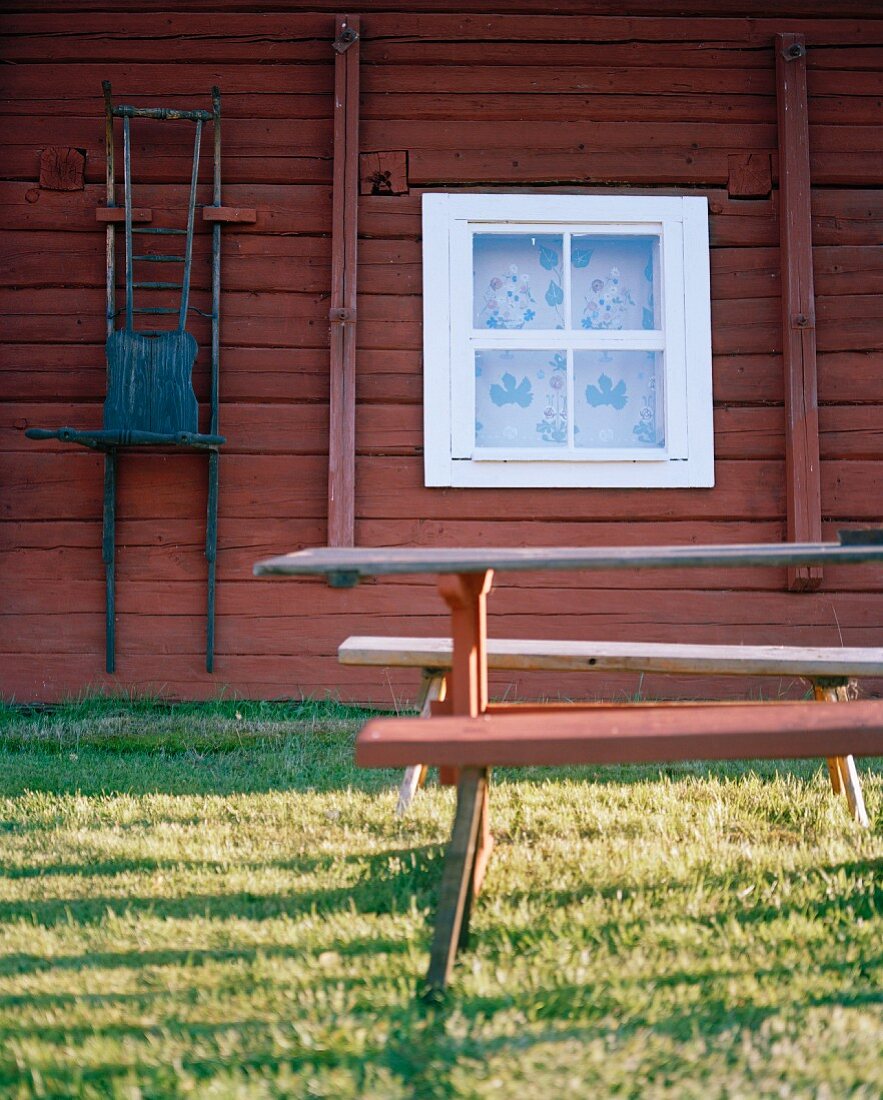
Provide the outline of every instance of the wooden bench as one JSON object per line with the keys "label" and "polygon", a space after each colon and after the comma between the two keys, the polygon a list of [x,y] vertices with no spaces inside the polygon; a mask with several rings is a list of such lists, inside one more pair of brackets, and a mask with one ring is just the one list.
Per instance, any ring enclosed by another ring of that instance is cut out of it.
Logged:
{"label": "wooden bench", "polygon": [[655,763],[689,760],[822,757],[833,754],[838,758],[883,754],[883,700],[849,701],[838,707],[821,707],[813,702],[740,704],[736,703],[686,704],[658,707],[612,706],[594,710],[560,710],[553,716],[539,717],[535,710],[485,714],[476,718],[451,717],[378,719],[368,722],[358,737],[355,761],[363,767],[399,767],[415,764],[456,768],[458,775],[457,811],[446,855],[427,977],[427,996],[438,997],[446,987],[458,947],[465,945],[472,902],[480,890],[492,845],[488,824],[487,796],[489,769],[495,766]]}
{"label": "wooden bench", "polygon": [[[691,645],[653,643],[487,639],[487,664],[489,669],[597,672],[627,672],[708,675],[799,677],[811,682],[815,700],[846,702],[851,679],[883,676],[883,648],[833,648],[766,646]],[[422,716],[428,716],[437,700],[445,699],[446,677],[451,668],[452,642],[449,638],[351,636],[342,643],[337,654],[342,665],[418,668],[424,673],[419,702]],[[864,826],[868,825],[859,778],[852,757],[827,755],[833,793],[844,793],[853,817]],[[425,776],[426,765],[408,764],[399,794],[398,812],[403,814]]]}

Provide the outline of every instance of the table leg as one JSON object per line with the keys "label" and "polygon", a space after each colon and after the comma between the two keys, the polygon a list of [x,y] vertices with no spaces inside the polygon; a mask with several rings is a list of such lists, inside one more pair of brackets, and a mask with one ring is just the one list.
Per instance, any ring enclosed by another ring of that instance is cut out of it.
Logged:
{"label": "table leg", "polygon": [[[492,586],[493,571],[442,576],[437,588],[450,609],[453,648],[451,672],[448,681],[449,714],[475,717],[487,710],[488,696],[486,647],[487,641],[487,596]],[[485,784],[483,798],[482,819],[474,879],[474,891],[476,896],[480,890],[493,843],[489,825],[488,788]],[[444,767],[439,770],[440,783],[449,785],[457,782],[457,768]]]}
{"label": "table leg", "polygon": [[[457,810],[451,840],[447,851],[427,981],[429,997],[439,995],[446,986],[458,947],[466,942],[472,901],[480,891],[493,843],[489,828],[488,769],[470,768],[440,768],[440,782],[458,784]],[[488,698],[486,649],[487,631],[487,600],[494,574],[488,570],[478,574],[460,574],[440,577],[438,589],[451,611],[452,665],[447,685],[446,713],[475,717],[486,711]]]}
{"label": "table leg", "polygon": [[[453,647],[451,672],[448,679],[447,714],[475,717],[487,708],[486,626],[487,622],[486,600],[493,578],[493,571],[477,574],[462,574],[441,576],[437,588],[451,611],[451,631]],[[444,785],[454,785],[457,781],[456,768],[443,767],[439,769],[439,781]]]}
{"label": "table leg", "polygon": [[487,705],[487,670],[486,655],[487,621],[486,600],[493,578],[493,570],[482,573],[441,576],[438,586],[440,594],[450,608],[453,644],[452,665],[449,684],[452,714],[474,717],[483,712]]}
{"label": "table leg", "polygon": [[465,766],[461,771],[458,786],[456,814],[451,837],[446,854],[426,984],[426,996],[431,999],[441,994],[447,985],[458,946],[464,941],[468,932],[469,909],[474,890],[474,873],[487,784],[487,769]]}

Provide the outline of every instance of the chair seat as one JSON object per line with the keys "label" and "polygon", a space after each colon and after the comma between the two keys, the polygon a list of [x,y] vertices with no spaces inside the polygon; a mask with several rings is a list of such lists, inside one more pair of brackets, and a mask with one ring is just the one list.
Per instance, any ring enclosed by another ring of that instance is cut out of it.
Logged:
{"label": "chair seat", "polygon": [[29,428],[25,433],[29,439],[57,439],[98,450],[109,450],[117,447],[130,446],[173,446],[208,450],[218,448],[227,441],[223,436],[182,431],[173,433],[159,433],[137,430],[113,429],[79,430],[67,426],[56,429]]}

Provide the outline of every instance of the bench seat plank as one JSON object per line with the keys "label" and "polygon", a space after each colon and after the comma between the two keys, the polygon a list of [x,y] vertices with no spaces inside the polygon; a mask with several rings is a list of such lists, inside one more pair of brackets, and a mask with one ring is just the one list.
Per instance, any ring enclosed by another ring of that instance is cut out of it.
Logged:
{"label": "bench seat plank", "polygon": [[[487,664],[491,669],[576,671],[622,671],[735,675],[863,677],[883,676],[883,647],[841,648],[828,647],[701,645],[691,644],[487,639]],[[339,647],[339,662],[348,665],[450,669],[452,649],[451,638],[349,636]]]}
{"label": "bench seat plank", "polygon": [[398,767],[416,764],[463,767],[652,763],[697,759],[801,758],[856,755],[883,755],[883,700],[867,700],[826,707],[813,702],[771,703],[751,708],[724,704],[648,710],[624,706],[617,711],[560,712],[547,718],[533,714],[495,714],[474,718],[454,717],[374,719],[365,725],[356,742],[356,763],[366,767]]}

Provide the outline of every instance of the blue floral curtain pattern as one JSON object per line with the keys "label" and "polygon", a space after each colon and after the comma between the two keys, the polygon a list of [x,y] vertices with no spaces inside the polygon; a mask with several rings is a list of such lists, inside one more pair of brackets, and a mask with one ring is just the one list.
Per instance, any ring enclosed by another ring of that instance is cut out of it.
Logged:
{"label": "blue floral curtain pattern", "polygon": [[659,393],[658,380],[661,376],[661,354],[657,352],[631,351],[602,352],[590,351],[575,351],[574,357],[575,420],[574,427],[574,445],[579,448],[615,448],[660,447],[664,445],[664,435],[657,407]]}
{"label": "blue floral curtain pattern", "polygon": [[556,351],[549,360],[548,370],[538,372],[539,379],[546,382],[545,397],[542,407],[542,416],[535,428],[545,443],[567,444],[568,434],[567,391],[567,363],[565,354]]}
{"label": "blue floral curtain pattern", "polygon": [[567,372],[566,357],[563,352],[551,350],[509,350],[485,349],[475,354],[476,391],[475,426],[476,443],[479,447],[508,448],[567,446]]}
{"label": "blue floral curtain pattern", "polygon": [[654,260],[659,241],[657,237],[612,237],[573,235],[571,256],[573,327],[591,330],[655,329],[659,327],[654,304]]}
{"label": "blue floral curtain pattern", "polygon": [[564,329],[563,300],[563,238],[559,235],[513,234],[478,234],[473,237],[473,274],[474,327],[490,329]]}

